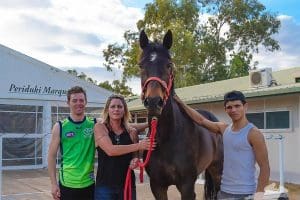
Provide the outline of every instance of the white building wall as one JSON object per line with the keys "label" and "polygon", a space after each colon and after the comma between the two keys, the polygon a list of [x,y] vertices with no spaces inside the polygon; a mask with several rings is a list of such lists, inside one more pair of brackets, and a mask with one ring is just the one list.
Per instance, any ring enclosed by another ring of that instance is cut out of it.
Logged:
{"label": "white building wall", "polygon": [[1,83],[0,88],[0,98],[17,99],[34,99],[66,102],[65,94],[68,89],[76,85],[80,85],[87,91],[88,101],[90,103],[95,103],[103,106],[107,98],[112,93],[95,85],[82,80],[54,67],[20,53],[6,47],[0,45],[0,69],[1,67],[0,79]]}
{"label": "white building wall", "polygon": [[[96,107],[103,108],[107,99],[112,93],[95,85],[82,80],[54,67],[18,52],[4,46],[0,45],[0,67],[1,71],[0,76],[0,104],[21,105],[43,106],[43,122],[42,133],[35,134],[38,137],[42,137],[42,154],[43,160],[42,165],[36,166],[25,166],[3,167],[6,169],[19,169],[43,167],[47,166],[47,154],[51,136],[52,123],[51,112],[51,107],[67,107],[67,100],[66,93],[69,88],[77,85],[82,87],[86,90],[88,102],[87,107]],[[8,133],[4,133],[6,138],[35,137],[34,134],[21,133],[14,134]],[[6,123],[2,121],[1,123]]]}

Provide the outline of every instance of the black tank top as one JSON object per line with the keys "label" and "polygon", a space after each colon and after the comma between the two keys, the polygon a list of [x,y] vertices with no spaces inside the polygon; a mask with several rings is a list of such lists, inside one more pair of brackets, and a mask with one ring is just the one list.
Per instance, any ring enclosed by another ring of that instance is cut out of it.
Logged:
{"label": "black tank top", "polygon": [[[118,156],[109,156],[99,147],[97,147],[98,157],[98,166],[96,180],[96,185],[99,186],[119,186],[124,187],[127,172],[130,162],[133,157],[133,153],[130,153]],[[126,131],[119,135],[115,134],[113,131],[109,131],[109,136],[111,140],[113,145],[124,145],[133,144],[133,143],[128,132]],[[133,172],[133,170],[131,174],[132,176],[132,185],[135,186],[135,176]]]}

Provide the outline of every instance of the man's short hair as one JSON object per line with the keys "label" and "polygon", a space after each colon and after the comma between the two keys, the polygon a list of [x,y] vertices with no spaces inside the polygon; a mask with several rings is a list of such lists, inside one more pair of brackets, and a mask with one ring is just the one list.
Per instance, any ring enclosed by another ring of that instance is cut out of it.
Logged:
{"label": "man's short hair", "polygon": [[87,100],[86,92],[82,87],[78,86],[75,86],[71,88],[67,91],[67,100],[69,103],[71,95],[71,94],[82,93],[84,94],[86,102]]}
{"label": "man's short hair", "polygon": [[246,102],[245,98],[246,99],[243,93],[239,91],[234,90],[232,91],[231,91],[225,94],[224,97],[224,107],[228,101],[233,101],[240,100],[244,105]]}

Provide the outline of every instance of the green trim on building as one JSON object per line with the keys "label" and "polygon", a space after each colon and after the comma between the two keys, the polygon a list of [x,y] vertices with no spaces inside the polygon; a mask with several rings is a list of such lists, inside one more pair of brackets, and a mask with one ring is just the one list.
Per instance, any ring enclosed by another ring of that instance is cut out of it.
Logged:
{"label": "green trim on building", "polygon": [[[300,78],[300,67],[293,68],[277,71],[272,73],[272,77],[275,84],[271,85],[273,86],[256,88],[251,87],[250,82],[249,76],[247,76],[231,79],[209,83],[197,85],[181,88],[175,89],[176,94],[187,104],[192,104],[207,103],[223,101],[223,97],[226,92],[234,90],[239,90],[243,92],[247,98],[251,98],[283,95],[295,93],[300,93],[300,84],[295,81]],[[132,112],[146,110],[145,109],[140,98],[128,102],[129,110]]]}

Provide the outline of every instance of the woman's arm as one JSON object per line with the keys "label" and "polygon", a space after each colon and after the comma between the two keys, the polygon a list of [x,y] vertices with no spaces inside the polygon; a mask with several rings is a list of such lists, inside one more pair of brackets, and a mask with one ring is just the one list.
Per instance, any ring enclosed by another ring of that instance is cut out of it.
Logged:
{"label": "woman's arm", "polygon": [[[133,143],[138,143],[139,141],[138,133],[136,129],[135,128],[129,127],[129,131],[130,137]],[[136,158],[139,158],[139,151],[135,151],[137,152],[134,152],[134,156],[132,157]]]}
{"label": "woman's arm", "polygon": [[[137,166],[138,168],[139,154],[141,151],[135,151],[137,152],[133,152],[133,157],[130,163],[130,167],[131,169],[135,169]],[[134,143],[138,143],[139,141],[138,133],[136,129],[132,127],[129,127],[129,132],[131,139],[133,142]]]}
{"label": "woman's arm", "polygon": [[105,125],[99,122],[95,125],[94,129],[95,139],[95,145],[100,147],[107,155],[112,156],[116,156],[121,155],[140,150],[149,150],[150,148],[150,140],[148,139],[143,140],[138,143],[127,145],[113,145],[111,139],[109,138],[108,131]]}

